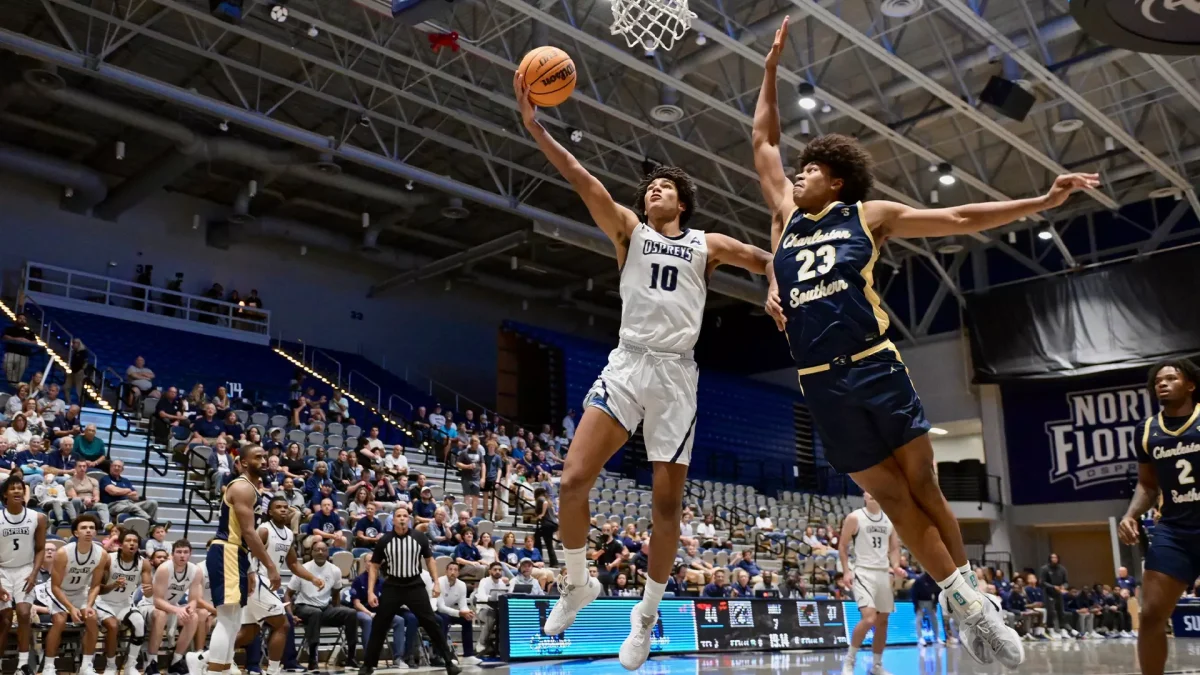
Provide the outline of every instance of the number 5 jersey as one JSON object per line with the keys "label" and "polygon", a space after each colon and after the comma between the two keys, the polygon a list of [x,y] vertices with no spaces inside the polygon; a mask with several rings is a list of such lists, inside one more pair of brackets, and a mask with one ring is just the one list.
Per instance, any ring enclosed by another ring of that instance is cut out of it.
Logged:
{"label": "number 5 jersey", "polygon": [[667,236],[642,223],[633,229],[621,274],[620,289],[622,308],[619,346],[610,354],[609,362],[585,398],[584,406],[598,408],[621,424],[631,435],[644,420],[643,432],[649,461],[689,464],[694,432],[698,371],[691,354],[700,332],[707,291],[708,248],[704,231],[685,229],[678,235]]}

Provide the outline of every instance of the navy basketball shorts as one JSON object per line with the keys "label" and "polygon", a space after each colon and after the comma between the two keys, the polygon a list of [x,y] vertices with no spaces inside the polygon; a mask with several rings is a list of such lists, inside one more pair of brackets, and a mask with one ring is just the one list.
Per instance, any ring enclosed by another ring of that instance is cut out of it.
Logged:
{"label": "navy basketball shorts", "polygon": [[866,470],[886,460],[897,449],[928,432],[930,425],[924,414],[922,405],[898,353],[892,349],[884,349],[855,361],[847,357],[836,360],[827,370],[800,376],[800,384],[828,461],[840,473],[848,474]]}
{"label": "navy basketball shorts", "polygon": [[1152,570],[1182,581],[1190,587],[1194,581],[1200,574],[1200,533],[1189,529],[1174,528],[1160,522],[1154,529],[1152,539],[1145,560],[1145,570]]}

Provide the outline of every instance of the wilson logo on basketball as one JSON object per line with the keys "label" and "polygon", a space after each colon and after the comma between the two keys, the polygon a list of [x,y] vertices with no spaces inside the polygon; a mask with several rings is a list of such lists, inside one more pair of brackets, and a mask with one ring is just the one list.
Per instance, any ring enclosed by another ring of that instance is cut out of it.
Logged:
{"label": "wilson logo on basketball", "polygon": [[540,80],[541,84],[548,86],[553,84],[558,81],[563,81],[571,79],[574,75],[575,71],[573,64],[568,64],[567,66],[552,74]]}

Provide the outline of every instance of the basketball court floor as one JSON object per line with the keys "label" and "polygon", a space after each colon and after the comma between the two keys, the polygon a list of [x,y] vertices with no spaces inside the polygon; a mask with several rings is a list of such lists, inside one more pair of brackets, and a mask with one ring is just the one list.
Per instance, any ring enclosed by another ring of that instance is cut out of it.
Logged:
{"label": "basketball court floor", "polygon": [[[898,647],[887,649],[883,666],[893,675],[996,675],[1012,671],[1023,675],[1138,675],[1135,640],[1106,641],[1026,643],[1026,662],[1018,670],[1008,671],[998,664],[986,667],[977,664],[956,647]],[[737,675],[760,672],[840,675],[844,650],[824,650],[810,652],[729,654],[698,656],[655,657],[636,672],[646,675]],[[485,670],[489,673],[513,675],[615,675],[626,672],[614,658],[597,660],[538,661],[497,666],[488,665],[464,669],[465,674]],[[1167,673],[1200,673],[1200,640],[1171,640]],[[856,675],[867,675],[871,656],[860,654]],[[375,675],[391,675],[410,671],[379,669]],[[445,672],[440,668],[421,671]]]}

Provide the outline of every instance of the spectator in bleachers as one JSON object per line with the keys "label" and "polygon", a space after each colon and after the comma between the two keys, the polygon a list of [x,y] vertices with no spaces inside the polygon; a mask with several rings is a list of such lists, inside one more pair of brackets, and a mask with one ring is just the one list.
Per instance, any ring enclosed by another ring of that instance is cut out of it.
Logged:
{"label": "spectator in bleachers", "polygon": [[264,489],[274,493],[278,491],[283,485],[283,480],[287,477],[285,472],[280,468],[279,457],[267,456],[267,468],[262,480]]}
{"label": "spectator in bleachers", "polygon": [[786,539],[786,533],[775,531],[775,527],[773,521],[768,515],[769,511],[766,507],[761,507],[755,520],[755,526],[761,534],[769,539],[777,542]]}
{"label": "spectator in bleachers", "polygon": [[210,402],[203,407],[201,414],[196,416],[191,423],[191,435],[187,442],[191,445],[200,445],[213,446],[222,435],[224,431],[224,425],[217,415],[216,406]]}
{"label": "spectator in bleachers", "polygon": [[36,401],[42,394],[44,387],[44,376],[42,371],[35,371],[30,375],[29,386],[29,395]]}
{"label": "spectator in bleachers", "polygon": [[601,527],[602,533],[591,556],[596,563],[598,570],[598,578],[605,587],[611,587],[622,564],[628,556],[628,551],[620,541],[614,535],[612,523],[606,523]]}
{"label": "spectator in bleachers", "polygon": [[468,435],[475,435],[478,431],[478,425],[474,418],[473,410],[467,408],[464,412],[464,418],[460,425],[460,430]]}
{"label": "spectator in bleachers", "polygon": [[484,444],[485,451],[480,472],[480,491],[483,502],[483,515],[495,519],[496,502],[502,495],[499,491],[501,477],[506,473],[506,464],[505,459],[498,451],[498,444],[495,439],[489,438]]}
{"label": "spectator in bleachers", "polygon": [[459,661],[461,665],[478,665],[481,661],[474,656],[474,643],[473,624],[476,614],[467,604],[467,586],[459,577],[459,565],[452,561],[446,568],[445,576],[438,579],[440,595],[437,599],[438,609],[447,638],[449,641],[449,630],[452,625],[460,625],[462,632],[462,646],[463,656]]}
{"label": "spectator in bleachers", "polygon": [[542,558],[540,551],[534,543],[534,538],[532,534],[527,534],[524,539],[524,545],[521,551],[521,555],[530,559],[534,565],[531,574],[534,578],[538,579],[544,588],[553,582],[555,574],[552,570],[548,568]]}
{"label": "spectator in bleachers", "polygon": [[223,424],[223,435],[232,447],[240,447],[248,441],[245,429],[238,418],[236,412],[232,410],[228,410],[225,414]]}
{"label": "spectator in bleachers", "polygon": [[209,401],[215,407],[217,414],[223,417],[233,406],[233,400],[229,397],[225,385],[218,386],[214,395]]}
{"label": "spectator in bleachers", "polygon": [[[207,461],[208,467],[214,478],[214,487],[218,490],[223,490],[224,486],[231,478],[235,471],[235,459],[228,451],[226,440],[222,438],[216,438],[213,444],[213,451],[209,456]],[[264,485],[269,486],[268,482],[264,481]]]}
{"label": "spectator in bleachers", "polygon": [[43,467],[49,457],[43,450],[42,437],[32,435],[25,449],[18,452],[14,460],[15,465],[23,472],[26,483],[32,488],[42,481]]}
{"label": "spectator in bleachers", "polygon": [[381,521],[376,516],[376,505],[368,502],[362,516],[358,518],[353,527],[354,541],[354,549],[353,553],[356,558],[374,548],[384,533],[384,527]]}
{"label": "spectator in bleachers", "polygon": [[[477,531],[475,527],[470,513],[466,510],[458,512],[458,520],[451,526],[451,530],[455,544],[465,541],[465,536],[468,532],[477,535]],[[448,514],[454,511],[446,509]]]}
{"label": "spectator in bleachers", "polygon": [[[395,614],[392,620],[392,649],[393,667],[404,670],[410,668],[406,661],[414,655],[418,648],[418,625],[417,618],[409,609],[405,608]],[[350,593],[352,605],[356,611],[361,635],[370,637],[373,621],[376,615],[375,608],[369,607],[367,588],[369,581],[369,574],[364,570],[353,582]],[[374,596],[382,599],[385,574],[377,574]],[[370,562],[370,552],[361,560],[366,563]]]}
{"label": "spectator in bleachers", "polygon": [[1060,564],[1057,554],[1051,553],[1047,563],[1039,571],[1038,580],[1045,595],[1045,605],[1047,612],[1047,623],[1052,637],[1068,628],[1064,606],[1065,596],[1069,582],[1066,568]]}
{"label": "spectator in bleachers", "polygon": [[[350,453],[345,450],[340,450],[336,459],[329,468],[329,477],[333,482],[336,490],[345,493],[352,482],[356,481],[350,467],[349,457]],[[289,444],[289,455],[291,448]]]}
{"label": "spectator in bleachers", "polygon": [[8,445],[10,451],[14,451],[19,452],[27,450],[33,437],[32,433],[28,430],[28,422],[24,416],[18,412],[12,419],[8,426],[4,431],[4,439]]}
{"label": "spectator in bleachers", "polygon": [[51,383],[48,387],[45,394],[41,399],[37,401],[37,409],[41,414],[50,413],[55,417],[62,415],[66,412],[67,405],[66,402],[59,398],[60,389],[57,383]]}
{"label": "spectator in bleachers", "polygon": [[108,505],[110,515],[114,517],[127,513],[134,517],[141,517],[152,523],[157,522],[157,515],[158,505],[156,501],[147,499],[139,499],[140,495],[133,487],[131,482],[123,476],[124,463],[120,460],[115,460],[111,462],[108,475],[100,481],[101,500]]}
{"label": "spectator in bleachers", "polygon": [[33,332],[28,326],[26,316],[22,313],[16,315],[14,323],[4,329],[2,336],[5,349],[4,365],[6,378],[10,387],[17,388],[23,377],[24,373],[28,367],[29,359],[37,345],[37,341]]}
{"label": "spectator in bleachers", "polygon": [[780,597],[784,599],[804,599],[807,595],[808,590],[806,582],[800,574],[798,570],[792,569],[785,576],[779,588]]}
{"label": "spectator in bleachers", "polygon": [[22,413],[26,420],[28,425],[28,429],[34,437],[42,437],[46,435],[47,430],[44,418],[39,413],[37,409],[37,402],[31,397],[24,402]]}
{"label": "spectator in bleachers", "polygon": [[483,561],[481,552],[475,544],[475,535],[473,531],[467,530],[462,533],[462,539],[455,547],[452,557],[459,566],[461,577],[465,579],[480,579],[486,574],[486,565]]}
{"label": "spectator in bleachers", "polygon": [[342,500],[345,495],[340,496],[334,492],[331,484],[323,483],[320,487],[319,492],[309,500],[309,507],[314,513],[320,509],[321,501],[328,500],[332,503],[335,510],[339,509],[343,507]]}
{"label": "spectator in bleachers", "polygon": [[[518,562],[516,574],[511,581],[511,587],[516,589],[518,585],[530,585],[529,595],[540,596],[545,594],[542,582],[535,575],[535,563],[530,557],[521,557]],[[595,567],[591,568],[595,573]]]}
{"label": "spectator in bleachers", "polygon": [[489,566],[493,563],[500,563],[503,571],[504,576],[508,577],[512,575],[512,571],[501,563],[499,559],[498,551],[495,547],[493,538],[491,533],[484,532],[479,534],[476,546],[480,553],[480,562],[485,565]]}
{"label": "spectator in bleachers", "polygon": [[730,570],[733,577],[733,581],[730,585],[730,597],[740,597],[742,598],[753,597],[753,593],[751,581],[748,573],[743,569]]}
{"label": "spectator in bleachers", "polygon": [[458,470],[462,491],[467,507],[473,516],[478,509],[481,492],[479,482],[480,470],[483,459],[483,451],[477,436],[471,436],[469,444],[458,453],[455,460],[455,465]]}
{"label": "spectator in bleachers", "polygon": [[779,592],[779,588],[774,581],[774,573],[770,570],[762,570],[760,579],[753,584],[752,592],[756,595],[762,592]]}
{"label": "spectator in bleachers", "polygon": [[125,379],[129,387],[129,393],[126,400],[127,405],[132,409],[137,398],[145,398],[154,388],[153,380],[156,374],[146,366],[145,359],[140,355],[135,358],[133,365],[128,366],[125,372]]}
{"label": "spectator in bleachers", "polygon": [[1122,566],[1118,568],[1115,584],[1118,588],[1127,590],[1132,595],[1136,595],[1139,586],[1139,582],[1129,574],[1129,571],[1126,567]]}
{"label": "spectator in bleachers", "polygon": [[1092,603],[1090,594],[1086,588],[1082,589],[1075,587],[1066,591],[1063,598],[1065,617],[1064,624],[1071,636],[1086,639],[1090,638],[1094,628],[1093,624],[1094,616],[1092,612]]}
{"label": "spectator in bleachers", "polygon": [[731,588],[727,583],[727,573],[725,569],[721,568],[717,568],[713,573],[713,581],[705,586],[702,593],[702,597],[723,598],[730,597]]}
{"label": "spectator in bleachers", "polygon": [[683,553],[680,557],[681,562],[684,567],[688,569],[688,578],[689,582],[697,586],[704,586],[708,582],[715,570],[714,566],[700,557],[697,547],[694,545],[690,545],[685,548]]}
{"label": "spectator in bleachers", "polygon": [[333,396],[328,403],[328,418],[330,422],[344,423],[349,417],[349,400],[343,392],[335,391]]}
{"label": "spectator in bleachers", "polygon": [[80,417],[80,407],[77,405],[71,405],[66,408],[64,413],[56,417],[50,426],[50,433],[56,441],[60,439],[70,437],[74,438],[80,435],[82,431],[82,425]]}
{"label": "spectator in bleachers", "polygon": [[309,656],[308,671],[318,670],[318,647],[322,626],[341,626],[345,632],[346,642],[346,656],[343,663],[343,668],[352,669],[360,667],[354,658],[357,648],[358,615],[353,609],[339,605],[340,593],[336,592],[343,584],[341,571],[334,565],[328,562],[329,551],[325,543],[318,541],[312,547],[312,560],[304,564],[304,569],[324,582],[321,589],[295,575],[290,578],[285,595],[285,603],[291,603],[293,615],[305,626],[305,640],[308,646]]}
{"label": "spectator in bleachers", "polygon": [[353,492],[353,497],[347,504],[347,509],[349,516],[352,521],[356,520],[366,513],[368,504],[373,504],[373,493],[364,486],[361,486]]}
{"label": "spectator in bleachers", "polygon": [[328,475],[328,468],[325,462],[318,462],[314,465],[312,474],[306,480],[303,490],[306,495],[311,497],[321,492],[322,486],[328,486],[332,492],[336,488]]}
{"label": "spectator in bleachers", "polygon": [[10,420],[13,419],[23,411],[23,402],[30,396],[28,383],[19,382],[16,386],[16,391],[9,399],[5,405],[4,415]]}
{"label": "spectator in bleachers", "polygon": [[557,512],[553,501],[544,487],[537,487],[534,492],[534,502],[535,524],[534,541],[539,550],[545,550],[545,558],[550,567],[558,567],[554,536],[559,529]]}
{"label": "spectator in bleachers", "polygon": [[516,569],[520,560],[523,556],[520,548],[515,545],[515,534],[512,532],[506,532],[502,538],[501,545],[498,551],[498,560],[503,564],[511,571]]}
{"label": "spectator in bleachers", "polygon": [[614,597],[640,597],[640,594],[635,587],[630,586],[626,573],[619,573],[616,577],[609,591],[608,595]]}
{"label": "spectator in bleachers", "polygon": [[433,519],[425,523],[425,531],[433,548],[435,556],[452,556],[454,549],[457,544],[447,521],[447,513],[445,509],[438,507],[435,512]]}
{"label": "spectator in bleachers", "polygon": [[681,564],[676,564],[673,568],[672,575],[667,582],[665,592],[673,594],[676,596],[690,595],[692,592],[687,576],[688,568]]}
{"label": "spectator in bleachers", "polygon": [[649,532],[644,532],[639,535],[636,528],[636,523],[631,522],[627,524],[621,537],[621,542],[631,554],[636,555],[648,549],[649,539]]}
{"label": "spectator in bleachers", "polygon": [[73,453],[78,463],[84,464],[87,469],[95,468],[107,473],[110,467],[107,451],[104,441],[98,436],[96,425],[89,424],[84,427],[83,433],[75,440]]}
{"label": "spectator in bleachers", "polygon": [[42,511],[52,518],[57,526],[73,522],[77,515],[74,507],[67,497],[64,487],[56,482],[53,474],[46,473],[41,476],[41,481],[37,483],[34,492]]}
{"label": "spectator in bleachers", "polygon": [[69,359],[69,367],[71,372],[66,375],[65,384],[63,391],[63,396],[69,402],[81,402],[84,382],[91,367],[89,363],[91,353],[79,338],[74,338],[71,343],[71,347]]}
{"label": "spectator in bleachers", "polygon": [[57,450],[49,453],[42,471],[51,475],[60,484],[64,484],[73,472],[77,461],[73,456],[74,448],[74,438],[67,436],[59,441]]}
{"label": "spectator in bleachers", "polygon": [[[428,487],[422,487],[418,485],[412,489],[419,490],[419,498],[415,501],[410,502],[413,509],[413,517],[417,527],[426,526],[434,520],[438,506],[432,497],[432,490]],[[423,482],[423,475],[418,475],[419,482]]]}
{"label": "spectator in bleachers", "polygon": [[699,547],[700,541],[696,535],[695,524],[693,521],[694,516],[690,508],[684,508],[682,513],[680,527],[680,545],[686,547],[690,545]]}
{"label": "spectator in bleachers", "polygon": [[695,537],[700,548],[708,549],[717,546],[717,541],[714,515],[710,513],[705,515],[702,522],[696,524],[695,529]]}
{"label": "spectator in bleachers", "polygon": [[[1049,629],[1048,614],[1045,604],[1045,596],[1043,590],[1038,583],[1036,575],[1031,573],[1027,575],[1024,589],[1027,609],[1036,612],[1037,616],[1034,621],[1040,620],[1041,624]],[[1059,633],[1047,630],[1047,638],[1057,641],[1062,639]]]}
{"label": "spectator in bleachers", "polygon": [[281,462],[281,467],[287,475],[293,478],[293,480],[302,485],[307,478],[310,469],[301,454],[301,448],[299,443],[291,442],[287,445],[285,454]]}
{"label": "spectator in bleachers", "polygon": [[153,421],[154,434],[156,442],[165,445],[172,432],[173,428],[181,425],[187,426],[188,420],[183,411],[181,402],[176,388],[172,386],[167,388],[156,405]]}
{"label": "spectator in bleachers", "polygon": [[309,523],[310,533],[304,542],[304,548],[308,550],[313,548],[316,543],[321,542],[326,545],[328,551],[345,549],[348,543],[342,532],[344,528],[341,516],[335,511],[332,498],[323,498],[319,504],[319,510],[315,511]]}
{"label": "spectator in bleachers", "polygon": [[100,522],[100,532],[108,531],[111,521],[111,516],[107,504],[102,502],[99,484],[95,478],[87,475],[87,465],[83,462],[76,462],[72,474],[64,485],[66,495],[71,501],[77,513],[95,513]]}
{"label": "spectator in bleachers", "polygon": [[265,450],[272,456],[277,456],[282,455],[284,446],[283,439],[283,429],[274,427],[267,431],[267,437],[262,444]]}
{"label": "spectator in bleachers", "polygon": [[744,549],[740,559],[730,565],[730,572],[734,571],[738,569],[743,570],[748,574],[752,582],[756,583],[761,580],[762,572],[753,557],[753,551],[750,549]]}
{"label": "spectator in bleachers", "polygon": [[293,532],[298,532],[301,518],[307,518],[313,514],[312,510],[307,507],[302,491],[295,489],[294,480],[289,476],[283,475],[281,482],[281,491],[279,492],[287,501],[289,508],[289,516]]}
{"label": "spectator in bleachers", "polygon": [[303,429],[308,425],[311,415],[311,409],[307,398],[302,395],[295,401],[291,411],[290,425],[293,427]]}
{"label": "spectator in bleachers", "polygon": [[204,386],[201,382],[196,382],[182,404],[185,411],[201,411],[207,405],[209,401],[208,397],[205,393]]}
{"label": "spectator in bleachers", "polygon": [[506,447],[511,449],[513,442],[506,432],[506,428],[504,425],[500,425],[497,430],[495,439],[499,447]]}
{"label": "spectator in bleachers", "polygon": [[821,557],[831,557],[837,555],[837,551],[829,547],[827,540],[823,541],[817,537],[815,530],[812,526],[806,526],[805,533],[802,541],[811,548],[811,555]]}
{"label": "spectator in bleachers", "polygon": [[391,448],[391,453],[384,457],[382,464],[385,472],[394,479],[398,479],[402,476],[407,476],[409,471],[409,464],[402,445],[396,444]]}

